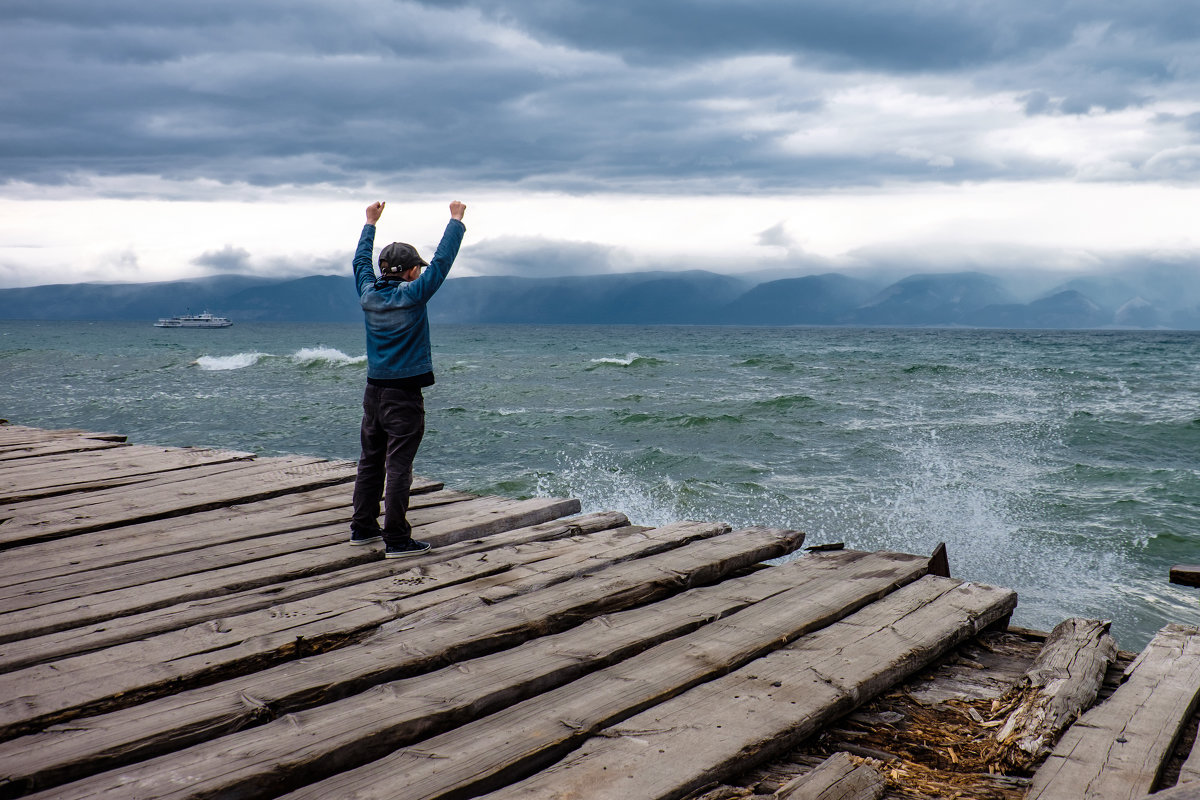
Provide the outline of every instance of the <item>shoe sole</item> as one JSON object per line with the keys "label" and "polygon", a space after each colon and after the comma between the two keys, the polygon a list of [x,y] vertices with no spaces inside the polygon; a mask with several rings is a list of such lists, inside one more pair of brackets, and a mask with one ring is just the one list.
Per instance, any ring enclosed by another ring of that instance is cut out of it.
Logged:
{"label": "shoe sole", "polygon": [[425,548],[425,549],[409,551],[395,552],[385,552],[385,558],[399,558],[422,555],[430,551],[431,548]]}
{"label": "shoe sole", "polygon": [[371,538],[363,539],[350,539],[349,542],[352,545],[366,545],[382,541],[382,535]]}

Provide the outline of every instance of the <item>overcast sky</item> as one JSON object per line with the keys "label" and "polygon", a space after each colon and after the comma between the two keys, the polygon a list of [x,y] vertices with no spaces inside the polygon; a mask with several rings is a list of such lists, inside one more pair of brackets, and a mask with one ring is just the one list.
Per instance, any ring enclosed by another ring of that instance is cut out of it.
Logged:
{"label": "overcast sky", "polygon": [[1143,260],[1200,264],[1200,10],[1194,0],[962,0],[471,0],[433,3],[348,0],[209,0],[197,3],[126,0],[3,0],[0,14],[0,287],[79,280],[161,280],[224,272],[346,273],[367,202],[388,201],[378,239],[410,241],[431,256],[453,198],[467,202],[468,235],[457,274],[552,274],[695,267],[733,272],[786,268],[812,272],[893,264],[932,269],[1092,268]]}

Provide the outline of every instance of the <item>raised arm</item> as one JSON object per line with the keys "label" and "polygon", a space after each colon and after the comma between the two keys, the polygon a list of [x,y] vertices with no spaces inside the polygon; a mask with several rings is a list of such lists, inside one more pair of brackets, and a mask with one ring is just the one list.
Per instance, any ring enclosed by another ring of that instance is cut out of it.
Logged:
{"label": "raised arm", "polygon": [[428,301],[444,281],[456,257],[466,230],[463,221],[466,205],[458,201],[453,201],[450,205],[451,219],[448,223],[441,240],[429,265],[417,280],[410,284],[411,295],[424,302]]}
{"label": "raised arm", "polygon": [[375,226],[383,212],[386,203],[377,201],[366,208],[366,222],[361,233],[353,261],[353,267],[356,286],[360,297],[365,290],[376,282],[372,262],[374,234],[376,230]]}

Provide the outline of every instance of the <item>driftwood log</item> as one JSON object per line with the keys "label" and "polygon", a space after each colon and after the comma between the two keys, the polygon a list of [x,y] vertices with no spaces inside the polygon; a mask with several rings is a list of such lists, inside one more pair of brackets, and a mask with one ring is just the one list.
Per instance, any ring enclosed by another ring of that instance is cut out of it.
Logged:
{"label": "driftwood log", "polygon": [[811,771],[790,781],[779,789],[774,795],[775,800],[879,800],[886,791],[886,780],[878,770],[866,764],[856,764],[850,756],[842,751],[831,756]]}
{"label": "driftwood log", "polygon": [[1049,754],[1060,734],[1094,703],[1107,670],[1116,657],[1117,648],[1109,632],[1110,622],[1072,618],[1064,621],[1054,628],[1034,663],[1014,688],[1017,704],[994,734],[993,759],[1008,766],[1025,767],[1040,760]]}

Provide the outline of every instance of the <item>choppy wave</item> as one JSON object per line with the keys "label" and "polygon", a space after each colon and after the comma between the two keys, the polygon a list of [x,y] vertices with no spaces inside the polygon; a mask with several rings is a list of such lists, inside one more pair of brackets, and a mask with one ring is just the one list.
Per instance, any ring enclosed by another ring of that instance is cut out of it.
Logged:
{"label": "choppy wave", "polygon": [[344,366],[366,363],[366,355],[352,357],[335,348],[318,346],[313,348],[303,348],[292,354],[290,358],[294,363],[304,366],[317,366],[325,364],[336,366]]}
{"label": "choppy wave", "polygon": [[664,364],[669,362],[653,357],[640,355],[635,352],[631,352],[624,357],[606,357],[591,359],[588,371],[604,367],[619,367],[623,368],[636,367],[641,367]]}
{"label": "choppy wave", "polygon": [[762,410],[786,410],[790,409],[816,406],[818,403],[813,397],[803,394],[781,395],[768,399],[754,402],[751,407]]}
{"label": "choppy wave", "polygon": [[713,415],[697,414],[680,414],[668,415],[638,412],[619,416],[616,421],[620,424],[658,424],[667,427],[689,428],[702,427],[718,424],[739,424],[745,420],[740,415],[726,414]]}
{"label": "choppy wave", "polygon": [[775,355],[757,355],[738,362],[738,366],[762,368],[778,372],[791,372],[797,370],[797,365],[791,360],[783,356]]}
{"label": "choppy wave", "polygon": [[925,373],[938,375],[949,374],[959,371],[959,367],[943,364],[914,364],[904,369],[902,373],[909,374],[918,374]]}
{"label": "choppy wave", "polygon": [[[301,348],[286,358],[296,366],[307,368],[327,366],[338,367],[362,364],[366,362],[366,356],[350,356],[335,348],[319,346],[308,348]],[[202,356],[190,363],[206,371],[219,371],[236,370],[254,366],[267,359],[278,359],[273,354],[260,352],[244,352],[225,356]]]}
{"label": "choppy wave", "polygon": [[255,365],[263,358],[271,354],[256,352],[249,352],[247,353],[240,353],[228,356],[202,356],[191,363],[201,369],[207,371],[220,371],[241,369]]}

